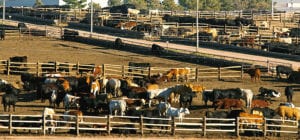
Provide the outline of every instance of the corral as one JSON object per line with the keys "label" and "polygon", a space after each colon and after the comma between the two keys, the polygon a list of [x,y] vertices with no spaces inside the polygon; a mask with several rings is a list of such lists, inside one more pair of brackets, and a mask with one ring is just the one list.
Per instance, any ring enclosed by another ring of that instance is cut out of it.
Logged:
{"label": "corral", "polygon": [[[8,39],[0,42],[1,60],[6,60],[13,56],[28,56],[28,62],[39,62],[41,63],[51,61],[76,63],[77,62],[81,64],[98,64],[96,65],[107,64],[125,66],[130,62],[138,62],[151,63],[151,66],[159,68],[194,67],[205,69],[209,69],[208,66],[168,59],[161,58],[153,56],[149,53],[142,52],[141,54],[129,52],[128,51],[112,49],[106,46],[95,46],[65,41],[61,41],[53,39],[39,38],[32,37],[25,40],[22,39],[17,41]],[[284,94],[284,87],[290,85],[299,88],[299,85],[285,82],[286,81],[279,81],[265,73],[264,74],[260,83],[255,83],[251,82],[250,78],[247,74],[242,80],[240,77],[231,77],[224,79],[220,82],[218,78],[213,78],[207,77],[199,80],[198,82],[192,81],[192,83],[204,85],[207,89],[220,88],[232,88],[239,87],[252,90],[255,95],[258,94],[258,90],[261,85],[265,87],[272,88]],[[41,115],[43,108],[49,105],[46,103],[40,103],[40,100],[34,100],[34,93],[23,91],[20,95],[20,100],[17,104],[16,112],[10,112],[15,115],[33,115],[31,114]],[[194,122],[200,127],[203,123],[202,119],[206,111],[200,95],[193,100],[193,103],[191,109],[191,114],[186,116],[187,120],[189,118],[199,119]],[[201,129],[192,136],[188,137],[200,137],[205,132],[207,137],[222,137],[227,138],[233,137],[231,133],[223,132],[225,133],[206,132]],[[19,81],[21,77],[14,75],[8,75],[0,74],[1,78],[12,82]],[[276,99],[270,108],[276,108],[280,102],[285,102],[285,98],[283,96]],[[298,135],[282,134],[281,137],[288,137],[292,138]],[[174,133],[177,135],[183,135],[188,136],[189,133],[183,133],[181,131]],[[175,84],[177,82],[172,82],[161,85],[165,87]],[[65,130],[59,130],[56,135],[64,135]],[[62,108],[55,110],[60,114],[62,114],[63,110]],[[23,130],[17,130],[17,134],[23,134]],[[296,101],[293,103],[299,107],[300,102]],[[10,132],[6,129],[3,129],[3,133]],[[79,133],[82,135],[89,135],[89,133]],[[171,130],[165,135],[168,136],[171,134]],[[299,98],[299,95],[295,94],[295,98]],[[107,131],[106,129],[98,128],[100,130]],[[119,118],[111,122],[117,121],[118,123]],[[180,105],[176,104],[173,106],[177,107]],[[1,108],[1,113],[5,114],[3,111]],[[189,125],[183,123],[180,125]],[[102,114],[99,116],[103,116],[106,114]],[[140,118],[132,118],[136,120]],[[87,124],[88,119],[85,119]],[[148,135],[148,132],[143,135]],[[143,129],[142,126],[139,130]]]}

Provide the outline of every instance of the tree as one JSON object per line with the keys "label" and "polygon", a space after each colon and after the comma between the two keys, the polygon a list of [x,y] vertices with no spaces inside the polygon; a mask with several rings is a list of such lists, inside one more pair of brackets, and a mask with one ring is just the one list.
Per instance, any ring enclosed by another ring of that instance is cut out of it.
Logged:
{"label": "tree", "polygon": [[38,7],[43,5],[43,4],[42,0],[36,0],[33,6],[34,7]]}
{"label": "tree", "polygon": [[108,6],[111,6],[109,7],[113,6],[117,6],[122,4],[121,0],[108,0]]}
{"label": "tree", "polygon": [[148,9],[159,9],[160,10],[162,8],[161,5],[162,4],[160,0],[145,0],[147,1],[147,5]]}
{"label": "tree", "polygon": [[[179,4],[185,9],[183,10],[196,10],[197,6],[197,0],[183,0],[179,0]],[[198,0],[200,2],[198,4],[200,10],[200,7],[202,7],[202,3],[201,0]]]}
{"label": "tree", "polygon": [[69,7],[74,9],[77,8],[81,9],[84,8],[86,5],[86,1],[88,0],[63,0],[66,4],[67,5],[71,6]]}
{"label": "tree", "polygon": [[145,0],[127,0],[127,3],[124,4],[131,4],[135,5],[136,9],[145,9],[147,6],[147,4]]}
{"label": "tree", "polygon": [[175,0],[165,0],[162,2],[163,8],[164,10],[168,10],[172,11],[179,10],[183,10],[183,6],[182,8],[179,4],[178,6],[174,1]]}
{"label": "tree", "polygon": [[234,5],[234,0],[221,0],[221,9],[219,10],[225,11],[229,11],[236,10],[236,7]]}
{"label": "tree", "polygon": [[219,0],[202,0],[202,9],[201,7],[202,10],[213,11],[219,11],[221,8],[221,2],[220,4]]}

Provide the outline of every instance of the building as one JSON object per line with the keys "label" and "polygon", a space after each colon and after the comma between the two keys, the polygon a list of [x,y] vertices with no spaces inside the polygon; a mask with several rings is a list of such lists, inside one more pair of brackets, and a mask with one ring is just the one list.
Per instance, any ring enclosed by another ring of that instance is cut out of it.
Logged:
{"label": "building", "polygon": [[[20,6],[28,7],[32,7],[35,3],[36,0],[6,0],[5,2],[6,7],[22,7]],[[63,0],[42,0],[43,4],[46,5],[57,5],[61,6],[66,4],[65,3]],[[94,3],[98,3],[103,9],[103,7],[107,7],[108,5],[108,0],[93,0]],[[91,1],[92,0],[87,0],[87,3],[90,3]]]}

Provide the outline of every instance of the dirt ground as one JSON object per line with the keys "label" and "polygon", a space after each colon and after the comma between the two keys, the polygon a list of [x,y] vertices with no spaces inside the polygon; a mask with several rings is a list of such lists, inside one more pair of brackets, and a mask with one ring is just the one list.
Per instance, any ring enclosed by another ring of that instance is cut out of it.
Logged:
{"label": "dirt ground", "polygon": [[[134,53],[120,50],[115,50],[105,46],[95,46],[65,41],[42,38],[24,38],[20,39],[16,38],[14,39],[8,39],[0,42],[0,60],[6,60],[13,56],[22,56],[26,55],[28,58],[28,62],[43,62],[54,61],[75,63],[78,62],[82,64],[89,64],[93,63],[98,64],[104,64],[127,65],[129,61],[140,62],[147,62],[151,63],[151,66],[168,68],[177,67],[198,67],[202,68],[207,66],[161,58],[150,55]],[[218,88],[222,89],[227,88],[235,88],[237,87],[246,89],[250,89],[256,94],[258,94],[258,90],[261,86],[278,90],[283,95],[279,98],[276,98],[271,107],[275,109],[280,102],[285,102],[284,89],[287,85],[299,88],[299,84],[288,83],[283,80],[279,81],[276,79],[265,74],[262,78],[262,81],[257,83],[252,82],[248,76],[243,80],[237,79],[225,79],[224,81],[220,81],[213,79],[208,79],[202,80],[194,84],[202,84],[208,89]],[[48,102],[44,103],[34,99],[34,94],[26,92],[22,92],[20,102],[17,103],[16,112],[10,112],[14,114],[40,114],[43,108],[49,105]],[[204,113],[207,109],[203,109],[203,103],[200,95],[193,100],[193,106],[191,110],[191,114],[185,117],[202,117]],[[13,82],[20,80],[20,76],[14,76],[16,75],[8,76],[0,73],[0,79],[4,79]],[[300,106],[299,96],[299,90],[295,90],[294,103],[296,106]],[[5,113],[1,103],[0,114]],[[31,100],[22,100],[22,98],[31,98]],[[58,109],[58,112],[62,112],[62,109]],[[171,83],[163,85],[161,86],[166,86]],[[176,84],[175,82],[171,84]]]}

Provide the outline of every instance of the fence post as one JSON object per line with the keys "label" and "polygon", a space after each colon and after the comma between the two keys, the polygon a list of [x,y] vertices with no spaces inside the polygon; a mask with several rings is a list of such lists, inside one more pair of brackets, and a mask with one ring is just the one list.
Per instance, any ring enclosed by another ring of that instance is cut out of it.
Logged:
{"label": "fence post", "polygon": [[102,64],[102,73],[103,77],[106,77],[105,70],[105,64]]}
{"label": "fence post", "polygon": [[176,126],[175,123],[175,117],[174,116],[170,119],[172,119],[171,132],[174,137],[175,135]]}
{"label": "fence post", "polygon": [[12,114],[9,114],[9,134],[12,135]]}
{"label": "fence post", "polygon": [[221,67],[219,65],[218,70],[218,79],[220,82],[221,78]]}
{"label": "fence post", "polygon": [[202,130],[203,128],[202,132],[203,130],[203,136],[206,136],[206,117],[204,115],[203,119]]}
{"label": "fence post", "polygon": [[10,60],[7,60],[7,75],[10,75]]}
{"label": "fence post", "polygon": [[239,117],[237,117],[236,120],[236,133],[237,137],[241,136],[239,134],[239,125],[240,127],[239,121]]}
{"label": "fence post", "polygon": [[55,72],[58,72],[58,65],[59,65],[57,61],[55,61],[55,65],[54,66]]}
{"label": "fence post", "polygon": [[151,66],[149,66],[148,69],[148,76],[150,79],[151,75]]}
{"label": "fence post", "polygon": [[46,131],[46,118],[44,114],[43,113],[42,120],[42,126],[43,134],[45,137]]}
{"label": "fence post", "polygon": [[79,64],[80,66],[79,61],[77,61],[76,68],[76,72],[78,75],[80,70],[79,66]]}
{"label": "fence post", "polygon": [[264,126],[263,130],[264,134],[264,137],[266,137],[267,133],[267,122],[265,117],[263,118],[264,122],[263,124]]}
{"label": "fence post", "polygon": [[243,63],[241,66],[241,78],[243,81],[243,70],[244,72]]}
{"label": "fence post", "polygon": [[107,132],[109,136],[110,134],[110,115],[108,115],[107,118]]}
{"label": "fence post", "polygon": [[198,82],[198,68],[195,68],[195,81]]}
{"label": "fence post", "polygon": [[268,59],[267,61],[267,71],[269,74],[270,70],[270,63]]}
{"label": "fence post", "polygon": [[125,67],[126,66],[122,65],[122,77],[125,77]]}
{"label": "fence post", "polygon": [[144,116],[140,115],[140,129],[142,137],[144,133],[143,130],[143,117]]}
{"label": "fence post", "polygon": [[76,131],[76,135],[79,136],[79,121],[78,114],[76,114],[76,121],[75,119],[76,129],[75,127]]}

